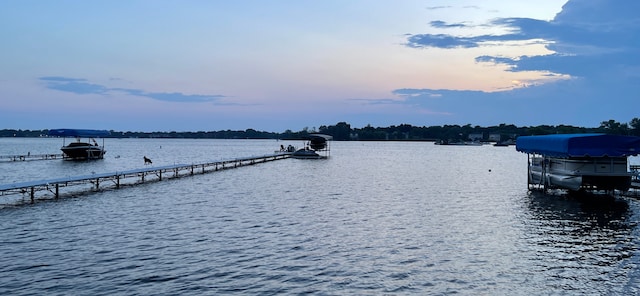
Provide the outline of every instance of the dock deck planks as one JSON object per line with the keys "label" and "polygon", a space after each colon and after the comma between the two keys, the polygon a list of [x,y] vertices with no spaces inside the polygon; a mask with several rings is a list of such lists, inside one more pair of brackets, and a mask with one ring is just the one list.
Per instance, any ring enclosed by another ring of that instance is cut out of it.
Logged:
{"label": "dock deck planks", "polygon": [[99,190],[102,183],[106,181],[112,181],[115,187],[119,189],[122,184],[121,181],[134,178],[136,181],[125,184],[133,184],[144,183],[146,175],[156,176],[155,180],[162,181],[163,177],[173,178],[177,177],[211,172],[283,159],[289,158],[291,154],[285,153],[278,153],[260,156],[245,157],[219,161],[213,161],[194,164],[176,164],[172,165],[148,167],[129,170],[58,178],[51,179],[30,181],[7,184],[0,185],[0,196],[14,194],[29,194],[31,202],[34,203],[36,198],[35,193],[41,191],[49,191],[53,193],[54,199],[60,196],[60,187],[66,187],[83,184],[91,184],[94,190]]}
{"label": "dock deck planks", "polygon": [[27,153],[29,154],[11,155],[0,155],[0,161],[21,161],[42,160],[47,160],[60,159],[64,157],[64,155],[62,154],[33,154]]}

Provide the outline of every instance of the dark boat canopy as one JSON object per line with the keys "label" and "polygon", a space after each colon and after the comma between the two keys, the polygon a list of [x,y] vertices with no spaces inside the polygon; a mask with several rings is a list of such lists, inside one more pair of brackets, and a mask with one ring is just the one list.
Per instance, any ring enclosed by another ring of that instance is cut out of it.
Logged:
{"label": "dark boat canopy", "polygon": [[332,140],[334,138],[330,135],[323,134],[313,133],[315,134],[310,134],[306,137],[309,139],[318,138],[322,138],[328,141],[328,140]]}
{"label": "dark boat canopy", "polygon": [[634,156],[640,154],[640,137],[602,134],[555,134],[551,135],[531,136],[521,136],[516,139],[516,150],[525,153],[533,153],[547,156],[563,158],[574,157],[621,157]]}
{"label": "dark boat canopy", "polygon": [[332,136],[328,135],[320,134],[311,134],[308,136],[309,144],[310,148],[314,150],[322,150],[326,148],[327,148],[327,141],[332,139]]}
{"label": "dark boat canopy", "polygon": [[69,137],[102,137],[109,136],[110,132],[106,130],[101,130],[79,129],[53,129],[48,132],[48,136]]}

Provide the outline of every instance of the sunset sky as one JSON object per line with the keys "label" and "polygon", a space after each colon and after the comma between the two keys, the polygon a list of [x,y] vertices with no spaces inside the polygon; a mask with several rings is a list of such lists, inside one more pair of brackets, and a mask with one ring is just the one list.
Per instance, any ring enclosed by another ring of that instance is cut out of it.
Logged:
{"label": "sunset sky", "polygon": [[281,1],[154,1],[9,0],[0,2],[0,107],[0,129],[90,128],[123,131],[195,131],[252,129],[277,132],[330,125],[345,121],[354,127],[408,124],[419,126],[452,124],[489,126],[503,123],[521,126],[568,124],[593,128],[610,118],[624,123],[640,115],[640,15],[640,1],[604,0],[563,0],[513,1],[429,0],[376,1],[372,0]]}

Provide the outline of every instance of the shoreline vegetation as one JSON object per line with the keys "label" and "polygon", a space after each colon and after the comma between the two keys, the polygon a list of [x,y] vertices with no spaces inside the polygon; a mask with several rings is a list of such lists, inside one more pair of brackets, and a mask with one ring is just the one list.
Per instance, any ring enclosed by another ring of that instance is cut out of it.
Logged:
{"label": "shoreline vegetation", "polygon": [[[519,136],[532,135],[578,133],[599,133],[640,136],[640,118],[634,118],[628,123],[621,123],[614,120],[603,121],[597,128],[578,127],[569,125],[546,125],[518,127],[512,124],[502,124],[495,126],[484,127],[471,125],[415,126],[407,124],[394,125],[387,127],[373,127],[369,125],[362,128],[352,128],[347,122],[340,122],[335,125],[315,127],[311,129],[307,128],[296,132],[288,130],[281,133],[261,131],[253,129],[240,130],[200,131],[193,132],[187,131],[183,132],[169,131],[145,132],[117,131],[111,130],[111,135],[106,138],[165,138],[188,139],[270,139],[289,140],[302,139],[313,133],[320,133],[330,135],[337,141],[447,141],[469,140],[488,141],[512,141]],[[48,130],[27,130],[1,129],[0,137],[46,137]]]}

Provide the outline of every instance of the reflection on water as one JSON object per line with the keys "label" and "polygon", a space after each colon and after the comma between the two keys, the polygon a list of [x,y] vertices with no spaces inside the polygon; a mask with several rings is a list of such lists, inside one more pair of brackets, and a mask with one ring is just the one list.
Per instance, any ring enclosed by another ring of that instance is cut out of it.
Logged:
{"label": "reflection on water", "polygon": [[579,226],[581,232],[590,233],[593,231],[599,231],[603,229],[624,230],[629,228],[626,222],[630,219],[629,205],[629,201],[609,195],[601,194],[584,193],[562,194],[547,194],[537,191],[533,191],[529,193],[529,200],[528,207],[534,220],[545,221],[549,223],[557,224],[556,221],[566,221]]}
{"label": "reflection on water", "polygon": [[566,291],[590,291],[599,294],[606,294],[614,292],[628,292],[626,284],[628,280],[628,274],[636,269],[636,259],[630,260],[636,253],[638,243],[633,233],[637,225],[629,206],[630,201],[606,195],[583,194],[567,195],[552,194],[550,195],[539,192],[530,192],[527,200],[528,216],[526,228],[526,246],[533,252],[525,252],[535,271],[545,278],[552,287]]}
{"label": "reflection on water", "polygon": [[[441,146],[423,142],[334,142],[329,161],[310,161],[289,159],[213,173],[79,195],[72,198],[0,209],[0,295],[72,295],[281,294],[349,294],[490,295],[609,294],[630,295],[640,293],[638,244],[640,203],[635,199],[589,196],[549,195],[526,191],[526,156],[511,147],[475,146]],[[0,183],[140,168],[143,154],[153,159],[154,165],[198,162],[268,154],[287,141],[144,139],[114,139],[107,142],[109,152],[104,160],[90,163],[47,161],[1,164]],[[28,139],[32,151],[59,148],[59,143],[50,139]],[[0,154],[22,150],[25,144],[15,139],[0,139]]]}

